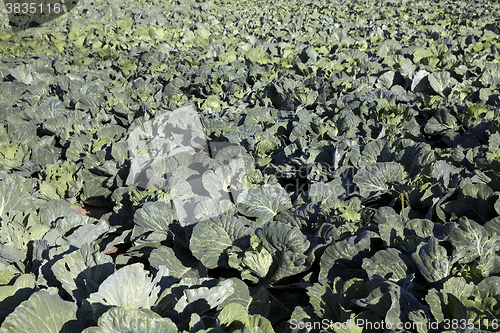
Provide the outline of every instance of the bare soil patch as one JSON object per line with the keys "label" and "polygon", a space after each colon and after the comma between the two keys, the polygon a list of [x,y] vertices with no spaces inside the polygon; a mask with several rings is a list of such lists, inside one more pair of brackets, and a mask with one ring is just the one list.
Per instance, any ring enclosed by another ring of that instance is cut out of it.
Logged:
{"label": "bare soil patch", "polygon": [[100,207],[88,206],[90,205],[83,204],[82,206],[78,206],[74,207],[72,207],[81,213],[81,214],[98,219],[100,219],[103,215],[107,213],[112,212],[112,208]]}

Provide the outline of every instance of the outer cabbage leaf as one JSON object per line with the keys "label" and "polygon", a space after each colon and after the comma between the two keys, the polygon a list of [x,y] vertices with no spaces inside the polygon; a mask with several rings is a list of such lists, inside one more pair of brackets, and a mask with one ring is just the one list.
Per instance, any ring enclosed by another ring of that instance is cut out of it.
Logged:
{"label": "outer cabbage leaf", "polygon": [[244,307],[240,304],[232,303],[225,306],[221,311],[217,317],[218,324],[225,330],[229,328],[232,330],[239,329],[243,328],[249,324],[249,317],[247,312]]}
{"label": "outer cabbage leaf", "polygon": [[26,182],[24,178],[18,175],[7,175],[0,180],[0,216],[6,213],[13,215],[16,213],[29,210],[33,208],[33,204],[32,195],[26,190],[25,186]]}
{"label": "outer cabbage leaf", "polygon": [[27,227],[26,228],[22,220],[23,216],[22,214],[14,215],[14,219],[10,219],[5,215],[0,218],[0,257],[1,257],[9,261],[21,261],[25,259],[30,241],[42,238],[50,228],[48,226],[37,224]]}
{"label": "outer cabbage leaf", "polygon": [[247,307],[250,314],[259,314],[267,318],[269,314],[271,306],[270,305],[270,298],[266,288],[262,285],[258,285],[250,289],[250,303]]}
{"label": "outer cabbage leaf", "polygon": [[29,64],[24,64],[9,70],[9,72],[15,79],[24,84],[29,85],[33,82],[34,79],[32,73],[34,72],[34,68]]}
{"label": "outer cabbage leaf", "polygon": [[396,248],[406,253],[412,253],[422,241],[426,241],[433,236],[434,223],[430,220],[424,219],[416,219],[408,220],[395,212],[393,208],[385,206],[378,209],[373,218],[373,221],[378,224],[379,232],[381,239],[384,241],[384,245],[389,248]]}
{"label": "outer cabbage leaf", "polygon": [[314,319],[314,314],[310,305],[304,308],[301,306],[296,306],[290,318],[287,323],[287,332],[296,333],[300,333],[307,332],[306,328],[299,327],[298,323],[306,322],[310,322],[313,317]]}
{"label": "outer cabbage leaf", "polygon": [[269,302],[269,297],[265,298],[265,296],[258,293],[253,293],[251,297],[250,291],[246,283],[240,279],[236,278],[230,278],[234,291],[233,293],[226,297],[224,301],[217,306],[217,310],[220,310],[227,305],[231,303],[236,303],[241,305],[245,307],[246,311],[252,314],[258,313],[260,312],[252,310],[264,310],[266,309],[257,309],[255,308],[261,306],[265,307],[266,302]]}
{"label": "outer cabbage leaf", "polygon": [[307,201],[314,203],[320,203],[325,202],[331,199],[337,199],[341,197],[346,193],[346,189],[342,185],[341,179],[337,179],[329,183],[317,183],[311,184],[308,191],[294,203],[294,205],[303,203]]}
{"label": "outer cabbage leaf", "polygon": [[168,236],[170,224],[174,221],[175,216],[175,211],[166,203],[162,201],[155,202],[148,202],[135,212],[134,217],[134,223],[135,225],[130,239],[136,243],[136,244],[144,242],[153,242],[166,240]]}
{"label": "outer cabbage leaf", "polygon": [[494,109],[485,104],[479,103],[467,102],[465,107],[461,113],[457,114],[457,118],[462,121],[463,125],[467,128],[471,128],[471,127],[479,125],[484,119],[492,118],[496,118]]}
{"label": "outer cabbage leaf", "polygon": [[496,62],[487,62],[486,64],[485,62],[485,67],[483,72],[479,80],[480,80],[483,85],[488,86],[489,86],[494,89],[498,89],[500,86],[500,64]]}
{"label": "outer cabbage leaf", "polygon": [[370,251],[370,242],[371,234],[365,234],[364,236],[360,237],[353,236],[328,246],[320,259],[320,270],[318,280],[322,282],[332,281],[335,277],[339,276],[346,281],[354,277],[367,278],[367,275],[365,271],[362,267],[362,260],[368,256]]}
{"label": "outer cabbage leaf", "polygon": [[119,307],[113,307],[103,314],[98,321],[98,327],[90,327],[84,330],[83,333],[117,333],[122,332],[145,333],[157,332],[168,333],[174,333],[178,332],[178,329],[171,319],[162,317],[156,313],[148,309],[127,309]]}
{"label": "outer cabbage leaf", "polygon": [[54,199],[70,197],[75,197],[80,190],[82,185],[81,182],[77,181],[76,173],[81,167],[81,163],[75,163],[69,159],[63,162],[58,161],[57,163],[53,162],[44,163],[44,168],[42,174],[44,175],[44,179],[40,184],[40,190],[39,197]]}
{"label": "outer cabbage leaf", "polygon": [[457,174],[455,173],[455,169],[453,166],[442,160],[438,160],[434,163],[431,174],[432,180],[439,182],[444,186],[446,187],[450,186],[453,179],[454,174]]}
{"label": "outer cabbage leaf", "polygon": [[273,258],[273,262],[265,279],[270,282],[275,282],[285,277],[294,275],[304,271],[309,268],[312,263],[309,259],[308,252],[310,244],[305,235],[301,232],[299,228],[295,227],[275,221],[266,224],[255,232],[263,244],[264,248],[270,253]]}
{"label": "outer cabbage leaf", "polygon": [[439,73],[432,73],[428,75],[428,77],[429,83],[431,87],[435,92],[444,97],[446,93],[450,90],[447,88],[450,82],[450,78],[451,78],[450,74],[447,70]]}
{"label": "outer cabbage leaf", "polygon": [[264,186],[253,187],[246,190],[241,193],[238,198],[238,211],[245,216],[257,217],[259,222],[266,222],[271,220],[275,215],[292,207],[290,197],[286,191],[280,185],[262,185]]}
{"label": "outer cabbage leaf", "polygon": [[169,271],[169,276],[177,278],[183,278],[188,277],[193,278],[206,277],[206,268],[197,260],[182,253],[182,252],[166,246],[161,246],[150,253],[149,260],[151,266],[158,270],[161,265],[167,267]]}
{"label": "outer cabbage leaf", "polygon": [[357,172],[353,180],[359,188],[361,196],[365,198],[375,196],[388,191],[393,188],[393,184],[404,181],[407,177],[406,173],[401,165],[395,162],[380,162],[368,166]]}
{"label": "outer cabbage leaf", "polygon": [[393,149],[394,160],[403,165],[405,170],[410,178],[416,177],[420,174],[427,174],[432,162],[436,159],[435,154],[431,146],[424,142],[415,143],[411,140],[403,140],[399,142],[399,144],[394,146]]}
{"label": "outer cabbage leaf", "polygon": [[395,73],[394,71],[387,71],[378,78],[376,85],[377,88],[384,88],[389,89],[393,84]]}
{"label": "outer cabbage leaf", "polygon": [[99,287],[97,292],[91,294],[87,299],[92,311],[95,320],[110,308],[114,306],[124,307],[129,309],[150,308],[157,300],[158,293],[166,286],[161,286],[169,281],[162,281],[162,277],[168,275],[168,270],[164,269],[159,271],[153,280],[148,276],[149,274],[141,263],[137,263],[123,267],[108,277],[104,281]]}
{"label": "outer cabbage leaf", "polygon": [[495,252],[497,237],[490,237],[487,230],[482,226],[473,221],[466,218],[467,217],[462,217],[456,222],[448,223],[442,237],[447,240],[449,240],[456,249],[460,249],[464,252],[463,256],[459,260],[460,263],[468,263],[479,257],[481,262],[486,263],[487,261],[491,263],[487,269],[485,266],[485,276],[488,276],[493,268],[493,261],[495,257]]}
{"label": "outer cabbage leaf", "polygon": [[83,181],[82,192],[80,196],[80,200],[85,203],[93,206],[100,207],[108,207],[112,206],[111,198],[112,192],[107,186],[107,183],[109,179],[108,177],[98,176],[88,177],[88,178]]}
{"label": "outer cabbage leaf", "polygon": [[447,202],[441,205],[442,209],[451,215],[453,220],[454,219],[465,216],[483,224],[487,222],[489,218],[487,217],[491,216],[492,210],[488,204],[487,199],[493,192],[491,188],[485,184],[480,183],[476,184],[465,184],[458,196],[457,200]]}
{"label": "outer cabbage leaf", "polygon": [[20,272],[13,266],[3,262],[0,262],[0,284],[1,286],[9,284],[16,277],[20,275]]}
{"label": "outer cabbage leaf", "polygon": [[273,333],[275,332],[271,323],[268,319],[258,314],[255,314],[250,316],[248,325],[245,327],[244,332],[253,333],[251,332],[269,333]]}
{"label": "outer cabbage leaf", "polygon": [[402,287],[395,283],[386,280],[378,276],[374,276],[371,280],[379,286],[365,298],[353,300],[356,305],[370,310],[374,312],[386,322],[392,324],[394,328],[399,323],[403,323],[416,320],[425,322],[429,316],[427,308],[414,296]]}
{"label": "outer cabbage leaf", "polygon": [[446,278],[450,273],[453,265],[460,257],[448,257],[446,249],[443,246],[439,245],[439,240],[436,238],[431,238],[428,243],[421,243],[417,248],[416,252],[412,254],[412,258],[416,263],[419,270],[427,281],[431,283],[434,282],[438,282]]}
{"label": "outer cabbage leaf", "polygon": [[203,196],[196,196],[189,202],[185,202],[179,199],[174,199],[173,202],[176,210],[177,216],[183,226],[196,223],[222,214],[229,215],[234,214],[235,208],[234,204],[232,203],[228,194],[224,192],[225,193],[223,198]]}
{"label": "outer cabbage leaf", "polygon": [[335,322],[345,322],[351,317],[351,311],[346,310],[342,304],[346,304],[343,300],[344,296],[343,284],[340,278],[336,278],[333,284],[333,290],[328,283],[316,283],[308,289],[307,293],[310,298],[310,302],[314,309],[314,313],[320,318],[331,320]]}
{"label": "outer cabbage leaf", "polygon": [[1,286],[0,289],[0,311],[4,311],[8,310],[17,306],[22,302],[29,298],[35,290],[36,285],[34,276],[30,274],[23,274],[17,278],[13,285]]}
{"label": "outer cabbage leaf", "polygon": [[69,203],[62,199],[55,199],[57,200],[52,200],[45,203],[40,207],[38,215],[39,215],[41,223],[50,226],[54,222],[63,217],[67,215],[71,212],[75,213],[75,211],[71,209]]}
{"label": "outer cabbage leaf", "polygon": [[500,302],[500,277],[496,276],[492,276],[485,279],[478,283],[472,295],[474,297],[469,297],[468,300],[464,300],[464,303],[468,305],[473,305],[479,309],[484,311],[488,311],[493,314],[498,318],[500,317],[500,311],[498,310],[498,306]]}
{"label": "outer cabbage leaf", "polygon": [[[479,309],[486,297],[481,299],[477,299],[477,295],[476,286],[472,283],[466,283],[465,279],[460,277],[452,277],[444,283],[441,290],[431,289],[428,293],[425,298],[429,306],[431,312],[436,320],[440,323],[447,319],[457,319],[474,320],[483,315]],[[493,319],[490,314],[490,320]]]}
{"label": "outer cabbage leaf", "polygon": [[424,128],[424,132],[429,135],[440,135],[459,130],[458,129],[458,124],[456,119],[450,112],[450,111],[443,108],[439,108],[432,118],[428,120]]}
{"label": "outer cabbage leaf", "polygon": [[109,276],[114,273],[115,269],[113,261],[111,257],[100,252],[98,244],[93,243],[85,244],[78,250],[65,255],[54,263],[51,268],[55,276],[62,285],[63,288],[79,303],[98,290],[99,285]]}
{"label": "outer cabbage leaf", "polygon": [[75,229],[72,233],[63,238],[70,244],[75,247],[80,247],[84,245],[94,241],[110,230],[110,228],[107,222],[103,220],[94,220],[94,223],[83,224]]}
{"label": "outer cabbage leaf", "polygon": [[195,226],[190,241],[190,249],[195,257],[201,261],[207,268],[214,268],[218,266],[228,266],[226,250],[234,245],[243,248],[247,247],[250,236],[253,232],[253,228],[245,227],[238,218],[221,215],[222,216],[202,221]]}
{"label": "outer cabbage leaf", "polygon": [[86,224],[91,224],[97,220],[91,217],[86,216],[74,210],[70,210],[68,213],[52,222],[52,227],[58,230],[61,236],[65,236],[70,233],[76,228],[82,226]]}
{"label": "outer cabbage leaf", "polygon": [[452,277],[444,283],[442,289],[439,291],[443,293],[448,293],[452,294],[460,300],[466,302],[471,300],[472,296],[475,292],[476,287],[473,282],[467,283],[463,277]]}
{"label": "outer cabbage leaf", "polygon": [[388,248],[390,249],[378,251],[372,258],[364,258],[362,266],[367,272],[369,277],[376,275],[378,275],[390,281],[395,282],[405,278],[416,271],[416,267],[410,257],[393,248]]}
{"label": "outer cabbage leaf", "polygon": [[246,310],[242,305],[236,303],[232,303],[225,306],[217,316],[217,326],[221,328],[223,331],[242,332],[251,332],[274,333],[274,330],[269,320],[259,315],[249,315]]}
{"label": "outer cabbage leaf", "polygon": [[415,75],[412,80],[411,87],[411,91],[414,92],[424,92],[429,90],[428,87],[428,77],[429,73],[425,70],[419,70]]}
{"label": "outer cabbage leaf", "polygon": [[0,333],[18,332],[61,333],[74,333],[81,332],[83,322],[77,318],[77,306],[75,303],[62,300],[58,295],[45,290],[41,290],[33,294],[30,298],[19,305],[6,319],[0,327]]}
{"label": "outer cabbage leaf", "polygon": [[256,283],[267,275],[271,266],[273,261],[273,257],[263,245],[259,238],[253,233],[250,238],[250,244],[248,248],[242,249],[235,247],[229,250],[228,265],[241,271],[242,279],[251,281]]}
{"label": "outer cabbage leaf", "polygon": [[159,296],[157,301],[152,310],[162,315],[174,319],[175,322],[187,320],[193,312],[200,315],[220,305],[235,293],[235,287],[233,278],[221,282],[220,280],[204,278],[200,279],[190,278],[183,278],[180,282],[173,285],[167,289]]}
{"label": "outer cabbage leaf", "polygon": [[[312,286],[308,288],[307,293],[310,298],[310,303],[313,309],[309,312],[306,307],[306,314],[298,305],[291,317],[295,319],[299,316],[309,320],[298,320],[301,322],[311,322],[322,321],[324,330],[326,328],[325,324],[329,324],[332,331],[335,326],[335,332],[361,332],[362,328],[355,325],[357,319],[361,319],[372,322],[380,321],[381,318],[372,312],[366,311],[355,317],[353,310],[357,307],[351,300],[367,297],[370,293],[376,287],[375,283],[356,278],[344,282],[340,277],[336,277],[333,282],[323,283],[316,283]],[[348,328],[340,329],[333,323],[345,323],[349,323]]]}
{"label": "outer cabbage leaf", "polygon": [[393,160],[390,144],[387,140],[381,139],[371,141],[366,144],[359,159],[358,164],[359,167],[364,167],[368,165],[374,164],[378,162],[389,162]]}
{"label": "outer cabbage leaf", "polygon": [[91,217],[83,215],[70,207],[68,203],[61,199],[47,201],[39,210],[40,222],[44,225],[52,227],[51,233],[56,233],[57,243],[67,243],[79,248],[85,244],[93,241],[109,230],[109,226],[105,220],[97,220]]}

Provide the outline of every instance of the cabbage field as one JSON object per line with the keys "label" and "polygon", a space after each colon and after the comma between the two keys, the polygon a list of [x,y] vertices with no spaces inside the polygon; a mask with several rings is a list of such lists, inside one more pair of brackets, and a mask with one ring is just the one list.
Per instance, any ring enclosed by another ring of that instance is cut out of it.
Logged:
{"label": "cabbage field", "polygon": [[233,332],[252,333],[291,332],[500,332],[500,5],[499,1],[319,0],[86,0],[58,3],[66,11],[30,28],[15,26],[8,12],[15,0],[4,0],[0,6],[0,219],[0,332],[72,333]]}

